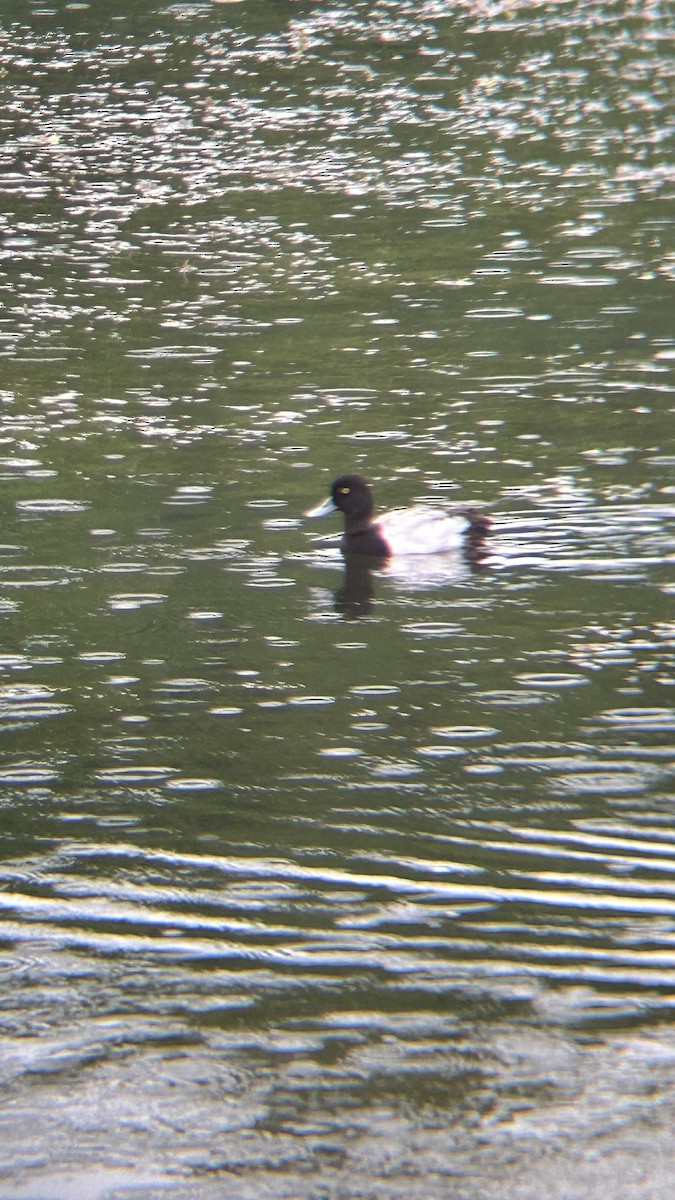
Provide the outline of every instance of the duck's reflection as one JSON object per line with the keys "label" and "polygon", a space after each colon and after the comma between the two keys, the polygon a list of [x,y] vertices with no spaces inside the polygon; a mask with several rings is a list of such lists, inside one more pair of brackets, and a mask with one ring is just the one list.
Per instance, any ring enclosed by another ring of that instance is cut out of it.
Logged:
{"label": "duck's reflection", "polygon": [[342,585],[334,594],[335,610],[340,613],[347,619],[355,619],[369,614],[373,608],[374,590],[374,574],[381,570],[381,560],[358,555],[352,555],[345,558],[345,567]]}
{"label": "duck's reflection", "polygon": [[390,559],[353,554],[344,556],[344,573],[342,583],[334,594],[335,611],[340,613],[347,619],[355,619],[368,615],[373,609],[376,596],[376,584],[378,577],[392,582],[397,590],[409,592],[456,585],[467,580],[484,568],[485,557],[458,552],[448,554],[428,556],[402,556]]}

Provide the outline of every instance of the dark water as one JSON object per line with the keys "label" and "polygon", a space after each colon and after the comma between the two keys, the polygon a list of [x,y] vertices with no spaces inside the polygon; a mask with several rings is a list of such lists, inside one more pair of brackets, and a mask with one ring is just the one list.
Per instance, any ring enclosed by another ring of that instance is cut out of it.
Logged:
{"label": "dark water", "polygon": [[[661,4],[262,3],[5,3],[0,21],[0,471],[4,513],[0,553],[1,1193],[3,1200],[120,1200],[124,1197],[344,1200],[670,1197],[675,1106],[675,792],[673,788],[673,362],[672,14]],[[472,502],[492,515],[491,555],[478,571],[457,558],[421,561],[355,577],[301,518],[339,471],[358,468],[374,482],[380,504]]]}

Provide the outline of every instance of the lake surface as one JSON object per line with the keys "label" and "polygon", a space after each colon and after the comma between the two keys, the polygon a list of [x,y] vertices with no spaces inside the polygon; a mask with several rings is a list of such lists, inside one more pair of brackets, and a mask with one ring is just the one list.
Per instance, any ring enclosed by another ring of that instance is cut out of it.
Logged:
{"label": "lake surface", "polygon": [[[0,551],[0,1038],[2,1200],[400,1200],[669,1199],[675,1167],[675,947],[673,314],[672,13],[658,2],[512,4],[390,0],[379,3],[6,3],[0,21],[0,476],[4,509]],[[381,505],[472,503],[492,516],[489,556],[476,571],[458,556],[348,571],[334,542],[340,523],[302,520],[343,470],[366,474]]]}

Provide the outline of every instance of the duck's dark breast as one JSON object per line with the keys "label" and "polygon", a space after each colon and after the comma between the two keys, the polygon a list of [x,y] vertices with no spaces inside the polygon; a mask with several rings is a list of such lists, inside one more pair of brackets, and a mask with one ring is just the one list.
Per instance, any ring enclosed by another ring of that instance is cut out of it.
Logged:
{"label": "duck's dark breast", "polygon": [[352,533],[346,533],[342,540],[342,549],[345,554],[361,554],[373,557],[390,557],[391,549],[376,526],[372,526],[365,530]]}

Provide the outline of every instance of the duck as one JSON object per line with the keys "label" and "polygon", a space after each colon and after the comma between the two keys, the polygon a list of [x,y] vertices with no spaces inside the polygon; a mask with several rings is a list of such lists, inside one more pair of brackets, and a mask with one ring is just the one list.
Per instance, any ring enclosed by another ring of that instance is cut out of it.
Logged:
{"label": "duck", "polygon": [[329,497],[319,505],[306,511],[304,515],[309,518],[321,517],[339,511],[344,514],[344,531],[341,546],[344,555],[360,554],[379,559],[389,559],[395,556],[464,553],[471,562],[481,559],[483,544],[490,527],[490,519],[472,508],[460,507],[447,511],[419,505],[375,515],[371,488],[366,480],[359,474],[343,474],[333,481]]}

